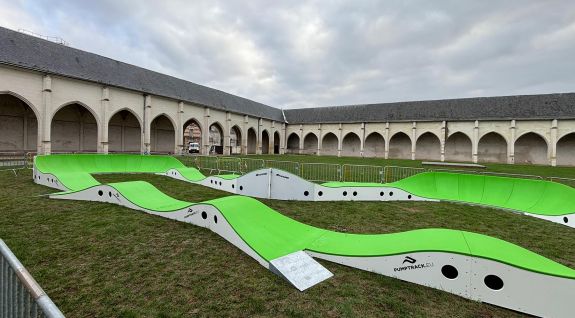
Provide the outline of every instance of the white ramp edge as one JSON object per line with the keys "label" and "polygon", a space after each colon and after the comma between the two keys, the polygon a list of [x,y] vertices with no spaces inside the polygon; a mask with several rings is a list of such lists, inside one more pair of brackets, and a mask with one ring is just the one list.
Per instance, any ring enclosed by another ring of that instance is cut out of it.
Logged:
{"label": "white ramp edge", "polygon": [[333,274],[306,253],[302,251],[298,251],[293,253],[280,257],[270,261],[270,270],[289,282],[300,291],[303,291],[333,276]]}

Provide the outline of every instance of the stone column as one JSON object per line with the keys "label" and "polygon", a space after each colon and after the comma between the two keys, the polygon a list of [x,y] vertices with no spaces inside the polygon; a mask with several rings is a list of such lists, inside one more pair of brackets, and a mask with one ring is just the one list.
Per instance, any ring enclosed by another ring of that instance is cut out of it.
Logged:
{"label": "stone column", "polygon": [[479,121],[476,120],[474,124],[473,136],[472,145],[472,155],[473,163],[477,163],[478,161],[478,152],[479,132]]}
{"label": "stone column", "polygon": [[550,162],[551,166],[556,166],[557,162],[557,146],[558,126],[558,122],[555,118],[551,123],[550,136],[550,146],[549,144],[550,151]]}
{"label": "stone column", "polygon": [[286,142],[286,124],[284,123],[282,123],[282,125],[280,137],[280,154],[285,154]]}
{"label": "stone column", "polygon": [[445,149],[446,135],[447,129],[446,124],[447,126],[446,121],[443,121],[442,124],[441,128],[440,141],[440,161],[443,162],[445,161]]}
{"label": "stone column", "polygon": [[223,154],[226,155],[230,155],[231,153],[230,130],[231,132],[231,114],[228,112],[226,112],[226,120],[224,124],[223,130],[225,131],[221,132],[224,134],[223,139]]}
{"label": "stone column", "polygon": [[510,124],[510,128],[508,146],[508,156],[507,163],[510,164],[514,164],[514,147],[516,131],[516,122],[515,120],[511,120]]}
{"label": "stone column", "polygon": [[275,154],[274,147],[275,125],[275,121],[272,121],[271,124],[271,128],[269,132],[268,133],[268,154],[272,154],[271,155]]}
{"label": "stone column", "polygon": [[176,134],[175,139],[175,145],[174,154],[181,154],[185,153],[183,138],[184,132],[183,121],[184,105],[183,101],[179,101],[178,104],[178,109],[176,121],[175,134]]}
{"label": "stone column", "polygon": [[384,144],[385,142],[384,157],[386,159],[388,159],[389,155],[390,136],[389,130],[390,128],[390,123],[388,122],[386,122],[385,130],[384,135]]}
{"label": "stone column", "polygon": [[99,144],[98,151],[105,154],[108,154],[109,148],[109,119],[110,96],[108,87],[102,87],[101,110],[101,123],[100,127],[101,131],[98,136],[101,136]]}
{"label": "stone column", "polygon": [[143,153],[148,155],[151,151],[151,121],[152,99],[150,95],[144,95],[144,142]]}
{"label": "stone column", "polygon": [[417,136],[417,123],[414,121],[412,124],[412,134],[411,153],[411,160],[415,160]]}
{"label": "stone column", "polygon": [[299,127],[299,134],[298,132],[299,138],[299,145],[298,154],[302,154],[304,151],[304,142],[303,129],[303,125],[300,124]]}
{"label": "stone column", "polygon": [[318,124],[318,145],[317,154],[318,156],[321,155],[322,145],[322,125],[320,124]]}
{"label": "stone column", "polygon": [[340,157],[341,157],[342,146],[343,140],[342,141],[343,137],[342,135],[343,133],[343,127],[342,123],[340,123],[338,129],[338,145],[337,156]]}
{"label": "stone column", "polygon": [[261,155],[262,153],[262,137],[263,131],[262,126],[263,126],[262,122],[262,118],[258,118],[257,131],[256,149],[256,153],[257,155]]}
{"label": "stone column", "polygon": [[52,109],[52,83],[51,78],[48,74],[43,77],[42,100],[42,106],[41,108],[42,118],[38,120],[38,124],[39,138],[42,142],[38,144],[38,153],[45,154],[51,154],[51,133]]}
{"label": "stone column", "polygon": [[360,128],[361,133],[360,134],[360,156],[363,157],[364,157],[364,153],[365,135],[365,123],[361,123]]}
{"label": "stone column", "polygon": [[205,133],[202,134],[202,143],[201,141],[203,151],[202,152],[203,155],[210,155],[210,145],[209,141],[211,120],[210,110],[207,106],[204,109],[204,121]]}
{"label": "stone column", "polygon": [[247,150],[248,130],[249,116],[245,115],[244,117],[243,126],[243,132],[241,138],[241,154],[243,155],[247,154]]}

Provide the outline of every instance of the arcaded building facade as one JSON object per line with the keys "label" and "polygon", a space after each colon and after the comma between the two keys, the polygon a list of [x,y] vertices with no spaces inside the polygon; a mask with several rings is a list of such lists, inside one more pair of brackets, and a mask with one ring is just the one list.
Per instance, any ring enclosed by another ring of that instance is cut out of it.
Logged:
{"label": "arcaded building facade", "polygon": [[6,29],[0,28],[0,152],[33,152],[37,153],[88,152],[180,153],[187,151],[186,141],[200,141],[202,154],[273,154],[292,153],[316,155],[355,156],[443,161],[484,162],[554,165],[575,165],[575,93],[457,99],[283,110],[183,80]]}

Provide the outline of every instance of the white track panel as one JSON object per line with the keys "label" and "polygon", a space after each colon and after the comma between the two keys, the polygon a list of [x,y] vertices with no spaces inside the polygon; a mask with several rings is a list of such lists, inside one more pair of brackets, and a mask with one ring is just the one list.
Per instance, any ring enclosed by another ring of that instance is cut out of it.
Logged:
{"label": "white track panel", "polygon": [[[534,315],[546,317],[573,317],[573,305],[570,301],[575,297],[575,280],[546,275],[532,272],[494,261],[481,258],[449,253],[435,252],[424,252],[375,257],[357,257],[329,255],[315,252],[307,252],[312,256],[348,266],[365,270],[453,293],[463,297],[484,302]],[[486,277],[491,275],[497,276],[504,283],[500,289],[489,288],[486,284]],[[444,266],[451,266],[457,270],[457,278],[448,278],[443,273]]]}

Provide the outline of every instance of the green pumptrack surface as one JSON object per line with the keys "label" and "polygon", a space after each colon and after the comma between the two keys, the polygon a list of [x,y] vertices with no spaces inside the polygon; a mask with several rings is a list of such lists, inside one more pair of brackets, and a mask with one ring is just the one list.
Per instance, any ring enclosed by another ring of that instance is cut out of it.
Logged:
{"label": "green pumptrack surface", "polygon": [[575,213],[575,188],[570,187],[559,183],[541,180],[513,178],[508,177],[440,172],[424,172],[390,184],[362,183],[332,182],[321,184],[328,187],[343,187],[347,186],[362,187],[377,187],[386,186],[398,188],[420,197],[449,201],[453,201],[483,205],[548,216],[557,216]]}
{"label": "green pumptrack surface", "polygon": [[[252,198],[241,196],[230,196],[200,203],[194,203],[178,200],[163,193],[149,183],[141,181],[109,183],[129,201],[142,208],[162,213],[180,210],[198,204],[208,204],[217,208],[240,237],[257,253],[263,258],[269,261],[296,251],[305,250],[326,254],[355,257],[375,257],[420,252],[440,252],[453,253],[493,260],[527,270],[549,275],[575,279],[575,270],[513,244],[496,238],[464,231],[444,229],[425,229],[389,234],[379,234],[373,235],[340,233],[307,225],[287,217]],[[72,192],[80,191],[100,184],[88,173],[131,172],[161,172],[182,165],[177,159],[170,157],[126,155],[53,155],[36,157],[36,169],[44,173],[51,173],[61,180],[61,174],[76,187]],[[86,180],[72,180],[71,175]]]}

